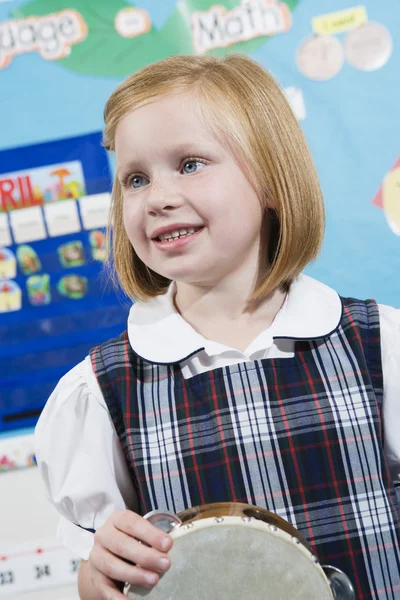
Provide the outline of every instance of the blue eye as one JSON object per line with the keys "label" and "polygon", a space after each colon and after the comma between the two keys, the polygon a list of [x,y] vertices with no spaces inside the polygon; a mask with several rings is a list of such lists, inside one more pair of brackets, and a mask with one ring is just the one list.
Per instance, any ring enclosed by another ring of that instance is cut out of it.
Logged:
{"label": "blue eye", "polygon": [[[187,160],[183,166],[183,170],[186,174],[190,174],[196,172],[198,169],[199,164],[201,168],[205,166],[205,163],[201,161],[197,160],[189,160],[188,162]],[[184,169],[188,168],[187,169],[187,170]]]}
{"label": "blue eye", "polygon": [[142,181],[146,181],[148,184],[149,182],[149,180],[145,177],[141,175],[134,175],[130,180],[129,184],[131,188],[137,189],[143,186],[140,184],[144,182]]}

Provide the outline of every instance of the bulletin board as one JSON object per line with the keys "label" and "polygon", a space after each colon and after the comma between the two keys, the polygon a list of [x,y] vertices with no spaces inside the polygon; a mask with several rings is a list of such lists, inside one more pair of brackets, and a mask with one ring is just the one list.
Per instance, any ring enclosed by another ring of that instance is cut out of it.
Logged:
{"label": "bulletin board", "polygon": [[123,305],[106,283],[101,269],[106,257],[105,235],[110,203],[110,166],[98,133],[0,151],[0,210],[0,340],[0,360],[7,366],[2,375],[0,394],[0,411],[3,431],[15,430],[35,423],[46,399],[60,377],[101,340],[118,335],[124,327],[128,305]]}
{"label": "bulletin board", "polygon": [[353,2],[346,0],[221,0],[137,1],[60,0],[0,1],[0,310],[0,435],[32,426],[59,378],[87,354],[89,348],[124,331],[129,303],[109,288],[103,274],[103,241],[114,165],[101,146],[102,115],[107,98],[124,78],[145,65],[173,54],[200,54],[221,55],[231,51],[247,54],[271,71],[282,86],[305,133],[319,173],[327,210],[327,227],[323,252],[307,272],[347,296],[375,298],[378,302],[399,307],[400,292],[400,111],[396,87],[400,70],[400,3],[396,0]]}

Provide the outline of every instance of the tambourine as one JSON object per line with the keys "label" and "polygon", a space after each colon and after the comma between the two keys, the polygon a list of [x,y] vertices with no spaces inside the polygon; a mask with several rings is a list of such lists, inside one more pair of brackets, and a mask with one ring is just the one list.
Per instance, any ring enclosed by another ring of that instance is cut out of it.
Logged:
{"label": "tambourine", "polygon": [[177,515],[167,512],[153,511],[145,516],[152,524],[169,533],[175,542],[170,552],[171,566],[168,572],[161,576],[159,583],[151,590],[129,585],[125,587],[124,594],[131,600],[148,596],[153,600],[308,600],[356,600],[354,588],[346,575],[335,567],[320,565],[318,559],[303,536],[290,524],[270,511],[251,505],[239,503],[214,503],[185,510]]}

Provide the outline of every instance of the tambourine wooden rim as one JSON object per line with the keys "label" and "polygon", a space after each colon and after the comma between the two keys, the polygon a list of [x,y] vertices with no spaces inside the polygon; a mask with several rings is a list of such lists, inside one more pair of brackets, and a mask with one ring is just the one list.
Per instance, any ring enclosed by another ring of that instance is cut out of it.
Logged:
{"label": "tambourine wooden rim", "polygon": [[243,518],[247,517],[262,521],[272,526],[275,526],[290,535],[297,538],[309,552],[315,556],[312,548],[303,535],[299,532],[288,522],[274,513],[260,507],[244,503],[223,502],[219,503],[212,503],[187,509],[177,514],[183,524],[205,518],[212,518],[234,516]]}
{"label": "tambourine wooden rim", "polygon": [[[355,600],[355,592],[350,580],[337,568],[320,564],[317,557],[308,541],[292,525],[282,518],[264,508],[244,503],[224,502],[220,503],[212,503],[187,509],[177,514],[160,511],[152,511],[144,517],[157,527],[169,533],[173,539],[177,539],[196,527],[196,523],[202,527],[214,519],[216,523],[233,522],[242,525],[254,526],[256,521],[263,523],[267,530],[276,532],[276,535],[287,537],[298,546],[298,550],[309,557],[326,581],[332,593],[332,600]],[[124,591],[125,595],[137,598],[129,594],[139,592],[128,584]]]}

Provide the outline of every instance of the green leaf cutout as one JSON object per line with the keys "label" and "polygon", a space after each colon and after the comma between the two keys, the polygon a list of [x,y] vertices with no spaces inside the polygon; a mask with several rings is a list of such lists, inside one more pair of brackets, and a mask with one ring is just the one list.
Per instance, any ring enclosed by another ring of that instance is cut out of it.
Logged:
{"label": "green leaf cutout", "polygon": [[[88,35],[84,41],[72,46],[69,56],[56,62],[69,70],[86,75],[122,78],[151,63],[175,54],[194,54],[192,41],[191,24],[187,22],[192,11],[205,11],[213,6],[222,4],[228,10],[240,6],[239,0],[178,0],[175,9],[162,28],[158,30],[154,26],[148,33],[132,38],[124,38],[117,33],[114,26],[115,17],[120,9],[134,7],[122,0],[34,0],[16,10],[12,16],[19,19],[33,15],[42,16],[68,9],[75,10],[81,14],[88,26]],[[218,56],[234,51],[250,54],[265,44],[270,36],[265,36],[235,44],[226,48],[218,48],[207,53]],[[284,0],[292,11],[300,0]]]}

